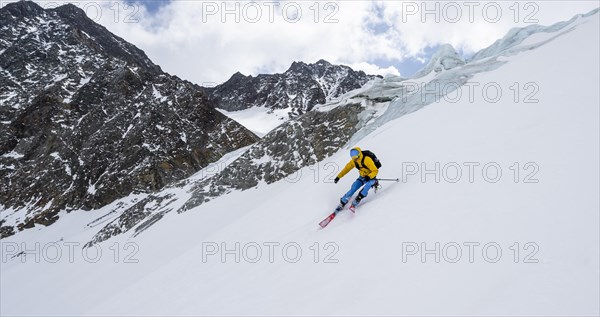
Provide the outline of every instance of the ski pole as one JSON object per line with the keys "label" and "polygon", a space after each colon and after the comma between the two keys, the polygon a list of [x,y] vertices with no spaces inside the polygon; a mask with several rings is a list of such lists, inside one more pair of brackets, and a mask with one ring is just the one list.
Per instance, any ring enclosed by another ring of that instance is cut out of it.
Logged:
{"label": "ski pole", "polygon": [[382,181],[392,181],[399,182],[399,178],[393,179],[389,179],[377,178],[377,180]]}

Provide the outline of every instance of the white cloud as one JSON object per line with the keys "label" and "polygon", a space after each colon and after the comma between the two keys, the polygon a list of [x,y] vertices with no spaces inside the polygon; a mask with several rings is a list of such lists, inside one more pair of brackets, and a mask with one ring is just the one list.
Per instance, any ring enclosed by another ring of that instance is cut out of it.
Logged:
{"label": "white cloud", "polygon": [[368,74],[375,75],[379,75],[383,76],[390,75],[400,76],[401,74],[399,70],[395,66],[390,66],[386,68],[383,68],[374,64],[369,63],[365,62],[360,62],[362,63],[357,63],[346,65],[356,70],[361,70]]}
{"label": "white cloud", "polygon": [[[546,1],[527,5],[523,2],[498,2],[502,12],[497,22],[491,22],[495,16],[496,2],[450,2],[370,1],[285,1],[273,2],[223,1],[174,1],[151,13],[138,5],[139,10],[133,17],[138,19],[139,23],[123,23],[133,8],[125,9],[123,2],[117,11],[114,2],[99,2],[102,6],[102,16],[97,20],[111,31],[144,50],[152,60],[166,71],[199,84],[226,81],[235,71],[255,75],[262,72],[284,72],[293,61],[315,62],[322,58],[334,63],[352,65],[369,73],[399,72],[395,67],[383,68],[377,65],[398,65],[406,58],[421,58],[425,48],[448,42],[469,54],[490,45],[513,27],[528,25],[526,18],[537,19],[542,25],[568,19],[578,13],[585,13],[596,7],[598,3],[590,1],[574,1],[564,2]],[[422,15],[424,9],[436,9],[437,2],[439,9],[435,14]],[[453,23],[457,10],[453,3],[457,3],[462,15]],[[236,9],[237,2],[239,23],[234,13],[222,14]],[[302,13],[294,23],[295,12],[298,7]],[[91,7],[88,13],[95,16]]]}

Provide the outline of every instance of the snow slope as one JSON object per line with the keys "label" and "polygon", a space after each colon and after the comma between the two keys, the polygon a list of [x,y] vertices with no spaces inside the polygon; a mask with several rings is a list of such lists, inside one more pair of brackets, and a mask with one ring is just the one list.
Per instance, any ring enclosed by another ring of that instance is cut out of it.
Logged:
{"label": "snow slope", "polygon": [[263,107],[254,107],[237,111],[228,111],[221,109],[216,109],[225,115],[241,124],[245,127],[250,130],[258,136],[262,137],[289,119],[290,108],[284,109],[267,109]]}
{"label": "snow slope", "polygon": [[[48,315],[434,315],[599,315],[599,164],[600,124],[598,14],[579,19],[572,30],[561,34],[536,34],[535,40],[552,39],[539,46],[497,58],[507,62],[494,70],[474,74],[469,80],[475,92],[472,100],[464,86],[461,97],[452,102],[445,99],[383,124],[354,144],[375,151],[384,164],[379,177],[402,177],[401,183],[385,183],[383,190],[366,198],[355,215],[344,212],[322,231],[316,227],[357,175],[354,171],[335,185],[331,181],[337,169],[349,159],[345,149],[319,165],[306,168],[288,180],[242,192],[235,192],[180,215],[170,214],[131,241],[122,235],[97,246],[104,254],[97,263],[86,263],[78,249],[71,264],[61,243],[88,241],[75,231],[69,236],[60,231],[74,226],[74,217],[63,217],[46,231],[31,230],[2,240],[2,257],[15,253],[9,247],[56,241],[63,253],[59,263],[47,263],[53,248],[41,246],[47,258],[35,263],[31,254],[23,264],[20,257],[1,261],[1,315],[43,314]],[[437,183],[433,174],[407,173],[408,168],[432,169],[440,162],[440,179]],[[490,90],[484,99],[481,87],[493,82],[503,93],[495,103]],[[212,252],[215,247],[233,249],[239,242],[239,264],[232,253]],[[493,167],[483,177],[482,170],[485,165],[499,168],[502,173],[497,183]],[[438,253],[415,252],[411,247],[434,249],[439,242]],[[133,250],[136,263],[124,263]],[[469,181],[469,164],[474,167],[473,180]],[[459,179],[455,174],[457,164],[463,171]],[[297,247],[303,254],[295,261]],[[115,262],[114,245],[120,250]],[[514,89],[520,92],[515,102]],[[315,249],[320,250],[315,262]]]}

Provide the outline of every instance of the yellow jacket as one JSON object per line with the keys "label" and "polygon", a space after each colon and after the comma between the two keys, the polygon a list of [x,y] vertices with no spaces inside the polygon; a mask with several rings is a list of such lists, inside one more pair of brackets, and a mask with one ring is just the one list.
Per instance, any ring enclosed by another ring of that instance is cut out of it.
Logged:
{"label": "yellow jacket", "polygon": [[[361,177],[370,176],[368,177],[372,179],[377,176],[378,170],[373,161],[370,157],[365,157],[363,155],[362,151],[359,147],[352,148],[358,150],[359,154],[357,160],[351,159],[337,176],[339,178],[341,178],[354,168],[359,169],[359,173]],[[363,156],[365,161],[363,163]]]}

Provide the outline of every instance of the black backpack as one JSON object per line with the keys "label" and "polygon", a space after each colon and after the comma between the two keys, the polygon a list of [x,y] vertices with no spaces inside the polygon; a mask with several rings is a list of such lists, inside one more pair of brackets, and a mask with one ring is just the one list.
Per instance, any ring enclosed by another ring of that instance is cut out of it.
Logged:
{"label": "black backpack", "polygon": [[[373,152],[366,150],[364,150],[363,152],[362,150],[363,158],[361,163],[363,167],[364,165],[365,167],[364,162],[365,158],[368,157],[372,159],[376,167],[379,169],[382,165],[380,161]],[[359,168],[358,164],[355,163],[356,167]]]}

